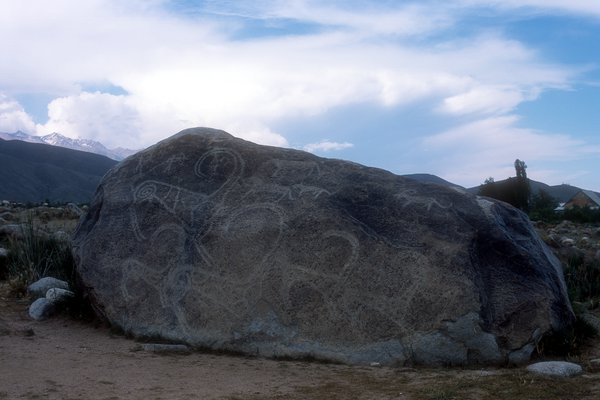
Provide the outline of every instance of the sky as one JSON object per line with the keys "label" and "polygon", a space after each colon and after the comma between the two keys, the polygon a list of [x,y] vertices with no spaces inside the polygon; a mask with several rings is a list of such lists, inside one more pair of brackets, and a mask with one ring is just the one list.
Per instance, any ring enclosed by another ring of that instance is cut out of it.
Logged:
{"label": "sky", "polygon": [[321,156],[349,160],[401,174],[429,173],[466,187],[478,186],[489,177],[499,180],[515,175],[514,160],[525,160],[528,177],[552,185],[565,183],[600,192],[600,0],[470,0],[368,1],[256,0],[252,1],[204,0],[0,0],[0,131],[42,135],[55,132],[71,137],[98,140],[108,147],[143,148],[189,127],[204,126],[220,129],[253,142],[305,150]]}

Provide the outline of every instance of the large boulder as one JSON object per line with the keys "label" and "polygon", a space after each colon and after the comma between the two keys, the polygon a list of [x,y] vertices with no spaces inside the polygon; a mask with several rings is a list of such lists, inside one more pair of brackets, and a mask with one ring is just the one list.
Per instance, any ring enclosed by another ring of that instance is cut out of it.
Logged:
{"label": "large boulder", "polygon": [[565,289],[560,263],[536,234],[526,215],[509,205],[434,184],[424,184],[381,170],[339,160],[324,159],[301,151],[256,145],[216,130],[200,128],[183,131],[121,162],[104,177],[86,216],[82,219],[74,236],[74,252],[80,276],[97,310],[111,322],[134,336],[161,338],[196,346],[270,356],[309,356],[351,363],[400,364],[410,362],[434,365],[498,364],[527,361],[538,340],[544,335],[566,330],[574,319]]}

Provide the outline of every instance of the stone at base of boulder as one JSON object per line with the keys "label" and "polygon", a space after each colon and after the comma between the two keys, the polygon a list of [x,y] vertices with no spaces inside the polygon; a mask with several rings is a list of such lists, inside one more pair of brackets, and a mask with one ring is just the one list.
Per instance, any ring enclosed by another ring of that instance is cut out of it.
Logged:
{"label": "stone at base of boulder", "polygon": [[47,299],[56,303],[62,303],[74,297],[74,293],[72,291],[64,289],[58,288],[51,288],[46,292],[46,296],[45,296]]}
{"label": "stone at base of boulder", "polygon": [[39,298],[32,303],[29,308],[29,316],[33,319],[37,321],[41,321],[46,319],[50,317],[56,313],[57,309],[56,304],[50,300],[43,298]]}
{"label": "stone at base of boulder", "polygon": [[46,296],[49,289],[56,288],[68,290],[69,286],[67,282],[53,277],[44,277],[35,282],[28,286],[28,292],[31,297],[35,299],[40,298]]}
{"label": "stone at base of boulder", "polygon": [[530,361],[531,355],[536,347],[532,343],[526,345],[519,349],[513,351],[509,354],[508,359],[509,365],[522,365]]}
{"label": "stone at base of boulder", "polygon": [[560,361],[550,361],[546,362],[541,362],[529,365],[526,370],[536,374],[554,377],[570,377],[578,375],[584,371],[580,365],[568,362]]}
{"label": "stone at base of boulder", "polygon": [[445,327],[440,331],[418,336],[412,343],[415,363],[427,365],[463,365],[467,364],[478,365],[501,365],[504,360],[500,352],[494,336],[483,331],[480,326],[481,322],[479,316],[475,313],[469,313],[454,321],[445,323]]}
{"label": "stone at base of boulder", "polygon": [[464,365],[467,361],[467,350],[465,346],[452,340],[439,332],[434,332],[423,336],[414,341],[412,348],[414,353],[413,359],[418,364],[438,366],[447,365]]}

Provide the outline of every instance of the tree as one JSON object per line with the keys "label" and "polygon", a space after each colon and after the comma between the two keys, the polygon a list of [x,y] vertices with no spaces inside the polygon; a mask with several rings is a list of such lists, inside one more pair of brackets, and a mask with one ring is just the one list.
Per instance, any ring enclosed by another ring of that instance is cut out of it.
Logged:
{"label": "tree", "polygon": [[529,210],[530,191],[530,187],[526,172],[527,167],[524,161],[517,159],[515,162],[516,178],[510,178],[504,181],[495,182],[493,177],[488,177],[479,189],[479,195],[490,197],[506,202],[526,212]]}
{"label": "tree", "polygon": [[518,159],[516,159],[514,164],[515,166],[516,174],[516,178],[527,179],[527,177],[526,170],[527,166],[524,161],[522,161]]}
{"label": "tree", "polygon": [[485,180],[483,185],[480,185],[479,190],[479,195],[488,197],[497,198],[498,196],[498,191],[493,177],[490,177]]}
{"label": "tree", "polygon": [[546,191],[544,189],[540,189],[538,193],[532,196],[530,204],[530,211],[529,215],[531,220],[539,220],[549,222],[554,221],[557,217],[557,213],[553,210],[558,206],[558,201],[554,198]]}
{"label": "tree", "polygon": [[530,188],[529,181],[527,177],[526,170],[527,166],[523,160],[516,159],[514,164],[516,172],[516,181],[514,187],[515,194],[514,199],[515,200],[512,204],[516,207],[526,212],[529,210],[530,194]]}

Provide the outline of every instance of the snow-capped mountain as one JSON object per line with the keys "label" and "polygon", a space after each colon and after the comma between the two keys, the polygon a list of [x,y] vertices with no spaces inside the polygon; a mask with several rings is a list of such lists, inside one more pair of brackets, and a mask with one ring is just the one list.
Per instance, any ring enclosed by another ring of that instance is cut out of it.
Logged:
{"label": "snow-capped mountain", "polygon": [[109,149],[99,142],[88,139],[75,139],[69,138],[58,133],[54,133],[43,136],[32,136],[20,131],[13,133],[6,133],[0,132],[0,138],[6,140],[19,140],[34,143],[39,143],[68,148],[70,149],[88,152],[103,155],[115,160],[119,161],[130,155],[138,151],[136,150],[121,148]]}

